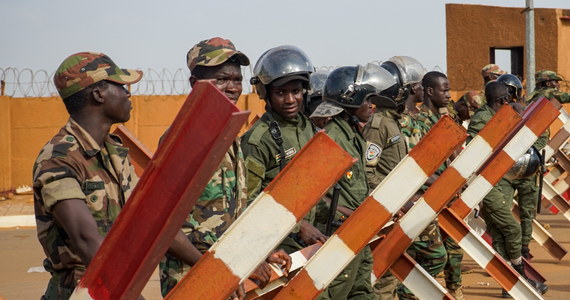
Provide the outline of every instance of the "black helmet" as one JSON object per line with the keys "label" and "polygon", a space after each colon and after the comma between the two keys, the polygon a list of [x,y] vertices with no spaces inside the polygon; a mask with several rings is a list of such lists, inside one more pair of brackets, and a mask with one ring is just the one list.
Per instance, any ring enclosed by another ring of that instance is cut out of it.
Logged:
{"label": "black helmet", "polygon": [[306,112],[309,117],[311,114],[322,101],[323,90],[325,82],[328,76],[328,72],[322,71],[318,71],[310,75],[310,80],[309,82],[310,88],[308,92],[307,100],[304,106]]}
{"label": "black helmet", "polygon": [[380,65],[382,67],[392,74],[397,84],[387,89],[383,94],[385,96],[393,100],[396,105],[403,105],[410,94],[413,84],[421,81],[426,72],[426,71],[422,64],[414,58],[406,56],[394,56]]}
{"label": "black helmet", "polygon": [[380,93],[396,83],[391,74],[384,69],[374,64],[368,64],[365,66],[349,66],[337,68],[330,73],[325,83],[323,91],[323,100],[333,102],[343,107],[349,107],[358,108],[368,98],[372,96],[381,97]]}
{"label": "black helmet", "polygon": [[523,87],[521,82],[519,78],[516,76],[512,74],[503,74],[498,77],[496,81],[505,83],[509,88],[509,92],[515,91],[514,92],[513,97],[520,101]]}
{"label": "black helmet", "polygon": [[[285,45],[269,49],[261,55],[256,64],[253,71],[253,76],[250,80],[250,83],[255,86],[258,94],[262,99],[266,99],[267,93],[266,86],[272,83],[280,83],[277,85],[281,85],[291,80],[296,79],[300,79],[306,82],[305,87],[308,90],[309,75],[314,71],[314,67],[306,54],[302,50],[297,47],[289,45]],[[292,77],[288,80],[281,82],[275,81],[285,77]]]}
{"label": "black helmet", "polygon": [[[505,175],[505,178],[511,180],[523,178],[528,177],[534,174],[538,171],[541,161],[540,155],[537,150],[533,146],[527,150],[527,152],[520,157],[511,168]],[[510,75],[509,73],[504,75]]]}

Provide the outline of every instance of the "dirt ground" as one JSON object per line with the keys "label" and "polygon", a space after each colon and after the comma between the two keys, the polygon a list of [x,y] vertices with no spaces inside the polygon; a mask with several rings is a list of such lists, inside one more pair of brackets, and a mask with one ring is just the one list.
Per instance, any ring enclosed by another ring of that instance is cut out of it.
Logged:
{"label": "dirt ground", "polygon": [[[36,272],[37,267],[41,267],[44,256],[42,249],[36,237],[36,232],[34,228],[12,228],[8,229],[0,229],[0,300],[18,300],[39,299],[43,292],[50,275],[45,272]],[[540,246],[534,241],[531,245],[531,253],[535,256],[532,263],[548,280],[549,290],[545,297],[547,299],[570,299],[570,255],[566,255],[561,262],[557,262]],[[467,255],[463,263],[474,268],[474,273],[464,275],[463,279],[465,287],[464,293],[467,299],[495,299],[500,298],[501,289],[497,283],[481,268],[471,259]],[[559,215],[541,215],[537,217],[541,223],[550,225],[550,232],[566,249],[570,249],[570,221]],[[7,201],[0,201],[0,217],[14,213],[29,213],[29,202],[19,207],[20,201],[11,200]],[[144,290],[143,294],[147,300],[160,300],[158,273],[155,271]],[[438,280],[443,283],[443,279]],[[10,208],[6,209],[7,204]]]}

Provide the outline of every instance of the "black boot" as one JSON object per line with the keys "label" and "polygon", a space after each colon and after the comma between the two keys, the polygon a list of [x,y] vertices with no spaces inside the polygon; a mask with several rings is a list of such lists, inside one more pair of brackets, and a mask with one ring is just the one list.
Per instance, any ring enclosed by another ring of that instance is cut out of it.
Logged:
{"label": "black boot", "polygon": [[533,257],[528,246],[529,245],[522,245],[521,249],[521,253],[522,257],[523,257],[528,260],[531,260]]}
{"label": "black boot", "polygon": [[540,293],[541,295],[546,293],[548,291],[548,287],[546,284],[529,279],[524,271],[524,265],[521,261],[521,264],[517,265],[512,265],[514,269],[526,279],[534,289]]}

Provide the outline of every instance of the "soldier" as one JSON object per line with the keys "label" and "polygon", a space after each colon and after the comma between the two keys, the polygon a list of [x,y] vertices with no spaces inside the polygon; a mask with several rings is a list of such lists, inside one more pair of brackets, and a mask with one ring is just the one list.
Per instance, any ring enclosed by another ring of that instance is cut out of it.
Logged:
{"label": "soldier", "polygon": [[[38,238],[47,256],[43,265],[52,276],[42,299],[68,299],[78,283],[138,181],[127,155],[128,149],[122,146],[120,138],[109,133],[112,124],[127,122],[130,117],[131,104],[129,100],[130,92],[123,85],[137,83],[142,77],[142,71],[121,69],[107,56],[101,53],[83,52],[71,55],[62,62],[54,76],[54,82],[70,116],[67,123],[42,149],[35,162],[33,171],[34,199]],[[187,252],[182,258],[192,261],[198,258]]]}
{"label": "soldier", "polygon": [[[246,175],[245,163],[241,150],[239,138],[236,138],[199,198],[182,226],[182,230],[187,238],[199,253],[205,253],[237,219],[242,214],[246,207],[247,198]],[[246,55],[236,49],[233,43],[229,40],[217,37],[200,42],[192,47],[187,54],[187,64],[191,74],[189,80],[192,87],[200,80],[210,81],[233,102],[237,101],[242,92],[242,79],[241,66],[249,66],[249,60]],[[159,264],[161,287],[161,292],[164,298],[185,275],[189,270],[191,265],[186,264],[175,256],[167,254]],[[267,263],[263,263],[250,277],[263,287],[270,278],[271,271]],[[284,253],[276,252],[271,255],[268,261],[283,259],[282,263],[289,265],[289,257]]]}
{"label": "soldier", "polygon": [[481,73],[484,82],[482,90],[476,91],[469,91],[462,96],[465,97],[469,93],[470,104],[474,107],[473,112],[480,107],[486,103],[484,92],[484,88],[488,82],[496,80],[500,76],[507,73],[498,66],[499,65],[493,64],[488,64],[482,68]]}
{"label": "soldier", "polygon": [[549,99],[555,99],[561,103],[570,103],[570,93],[560,91],[560,86],[559,81],[565,81],[560,75],[553,71],[545,70],[541,70],[535,74],[536,89],[532,93],[527,96],[527,103],[531,103],[538,100],[542,95]]}
{"label": "soldier", "polygon": [[[342,112],[334,116],[330,122],[325,126],[325,130],[329,136],[351,155],[358,160],[346,174],[338,182],[341,188],[339,194],[336,220],[342,220],[349,216],[364,200],[369,192],[369,187],[365,167],[366,156],[378,156],[379,152],[366,153],[366,143],[359,129],[359,123],[368,121],[370,117],[371,98],[380,98],[380,92],[396,83],[387,72],[376,65],[369,64],[365,66],[351,66],[338,68],[331,72],[325,83],[323,94],[324,101],[311,116],[316,116],[327,107],[341,108]],[[370,247],[366,246],[343,271],[346,281],[335,280],[328,288],[328,299],[376,299],[371,282],[371,274],[373,263]],[[317,210],[325,216],[329,209]],[[323,216],[318,219],[327,219]],[[332,191],[327,195],[331,197]],[[340,222],[335,223],[338,227]]]}
{"label": "soldier", "polygon": [[[262,116],[242,137],[242,148],[244,153],[247,173],[248,200],[253,201],[257,196],[278,174],[313,136],[313,129],[310,120],[302,113],[302,103],[306,99],[309,86],[309,77],[314,68],[307,55],[300,49],[294,46],[285,45],[270,49],[263,54],[256,63],[251,83],[255,85],[258,96],[266,102],[266,111]],[[307,245],[326,241],[326,236],[313,226],[315,213],[313,208],[279,247],[289,253],[297,251]]]}
{"label": "soldier", "polygon": [[[528,279],[524,272],[524,265],[522,261],[521,250],[521,228],[511,212],[513,195],[509,193],[510,185],[505,179],[501,179],[484,198],[481,212],[493,240],[493,248],[506,260],[510,262],[514,269],[518,272],[539,292],[543,294],[549,289],[545,284]],[[490,82],[485,89],[487,104],[477,110],[469,125],[467,142],[474,138],[500,107],[510,101],[510,97],[507,86],[501,82]],[[503,297],[510,297],[507,292],[503,289]]]}

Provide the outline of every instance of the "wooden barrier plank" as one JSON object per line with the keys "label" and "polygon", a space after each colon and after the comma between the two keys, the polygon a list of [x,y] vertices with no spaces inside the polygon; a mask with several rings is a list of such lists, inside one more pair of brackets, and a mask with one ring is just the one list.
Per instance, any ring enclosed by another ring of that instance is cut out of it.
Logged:
{"label": "wooden barrier plank", "polygon": [[[356,160],[347,153],[323,132],[319,132],[308,142],[294,158],[279,174],[225,233],[206,253],[200,260],[165,298],[169,300],[176,299],[225,299],[235,290],[239,283],[245,280],[290,231]],[[307,178],[311,178],[309,185]]]}
{"label": "wooden barrier plank", "polygon": [[[200,82],[195,87],[180,111],[166,137],[165,141],[147,167],[143,175],[88,268],[71,299],[137,299],[160,259],[166,251],[175,235],[227,150],[247,117],[248,112],[240,112],[213,84]],[[203,151],[187,151],[193,148],[199,148]],[[206,129],[203,124],[210,124]],[[211,122],[214,118],[218,122]]]}
{"label": "wooden barrier plank", "polygon": [[304,269],[299,272],[279,293],[274,299],[315,299],[367,244],[406,202],[436,170],[458,145],[464,141],[466,132],[448,117],[443,117],[429,132],[426,137],[418,144],[376,188],[308,262]]}
{"label": "wooden barrier plank", "polygon": [[129,148],[129,153],[128,155],[133,166],[134,166],[137,176],[141,177],[144,170],[150,161],[153,155],[152,151],[136,138],[133,133],[129,131],[127,127],[123,125],[119,125],[113,132],[113,134],[120,136],[122,140],[124,146]]}

